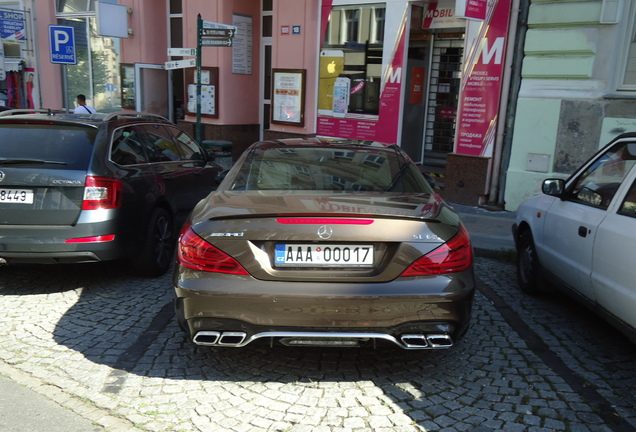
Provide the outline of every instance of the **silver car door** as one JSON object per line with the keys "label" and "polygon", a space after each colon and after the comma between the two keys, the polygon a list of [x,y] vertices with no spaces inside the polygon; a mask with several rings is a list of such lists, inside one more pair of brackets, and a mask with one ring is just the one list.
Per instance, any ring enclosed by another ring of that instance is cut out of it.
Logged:
{"label": "silver car door", "polygon": [[631,173],[617,197],[615,204],[610,210],[598,229],[594,247],[592,281],[598,304],[615,316],[636,329],[636,267],[634,261],[636,254],[636,168],[632,168]]}

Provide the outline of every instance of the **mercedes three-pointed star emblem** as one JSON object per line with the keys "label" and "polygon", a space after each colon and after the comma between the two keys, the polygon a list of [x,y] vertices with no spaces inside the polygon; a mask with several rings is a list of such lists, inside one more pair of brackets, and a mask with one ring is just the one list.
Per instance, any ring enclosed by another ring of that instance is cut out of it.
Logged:
{"label": "mercedes three-pointed star emblem", "polygon": [[317,234],[321,239],[325,240],[329,239],[332,235],[333,233],[333,229],[326,225],[321,225],[318,230]]}

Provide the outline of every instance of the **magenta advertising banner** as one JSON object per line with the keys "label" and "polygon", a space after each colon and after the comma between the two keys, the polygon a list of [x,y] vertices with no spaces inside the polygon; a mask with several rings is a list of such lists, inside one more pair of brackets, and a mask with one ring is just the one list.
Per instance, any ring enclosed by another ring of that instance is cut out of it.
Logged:
{"label": "magenta advertising banner", "polygon": [[[343,73],[345,56],[342,49],[323,49],[320,54],[318,100],[317,135],[322,136],[375,141],[390,144],[397,143],[399,126],[405,44],[407,35],[407,11],[405,7],[404,11],[393,10],[387,11],[385,26],[387,30],[385,36],[384,49],[391,53],[388,64],[383,65],[383,76],[350,77]],[[322,0],[322,40],[324,41],[334,2],[330,0]]]}
{"label": "magenta advertising banner", "polygon": [[479,30],[476,35],[472,44],[466,44],[473,48],[465,52],[465,56],[460,97],[460,104],[457,121],[456,147],[455,152],[459,154],[492,157],[501,93],[505,58],[505,54],[511,4],[511,0],[498,0],[488,7],[485,21],[481,23],[471,22],[472,26],[479,26]]}

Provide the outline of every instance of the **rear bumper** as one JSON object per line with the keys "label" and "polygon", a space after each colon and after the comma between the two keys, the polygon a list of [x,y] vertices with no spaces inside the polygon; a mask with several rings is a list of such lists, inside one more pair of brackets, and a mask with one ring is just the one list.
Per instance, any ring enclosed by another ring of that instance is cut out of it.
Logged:
{"label": "rear bumper", "polygon": [[[242,346],[260,338],[295,339],[309,338],[366,339],[384,339],[406,348],[406,343],[401,343],[404,335],[415,335],[414,342],[420,336],[427,340],[428,336],[443,338],[447,336],[450,341],[446,348],[463,336],[469,325],[475,288],[473,271],[467,271],[452,275],[417,278],[401,278],[387,283],[307,283],[261,281],[248,277],[221,275],[193,278],[190,270],[177,269],[175,274],[176,312],[180,323],[196,343],[204,345],[219,345]],[[241,342],[231,338],[232,344],[223,343],[223,334],[243,334]],[[218,332],[219,341],[213,341]]]}
{"label": "rear bumper", "polygon": [[111,222],[93,224],[80,224],[73,226],[0,226],[0,256],[7,264],[28,263],[37,263],[42,264],[96,262],[123,258],[134,251],[128,249],[121,236],[115,235],[114,241],[67,243],[68,239],[73,239],[116,234]]}

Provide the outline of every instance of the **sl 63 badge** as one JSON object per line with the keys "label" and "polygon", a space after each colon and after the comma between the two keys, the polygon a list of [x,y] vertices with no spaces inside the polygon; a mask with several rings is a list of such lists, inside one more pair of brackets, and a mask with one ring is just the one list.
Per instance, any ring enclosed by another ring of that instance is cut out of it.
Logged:
{"label": "sl 63 badge", "polygon": [[210,236],[213,237],[240,237],[244,236],[244,233],[240,232],[233,233],[229,232],[227,233],[211,233]]}
{"label": "sl 63 badge", "polygon": [[438,236],[434,234],[414,234],[413,236],[413,240],[422,240],[437,241],[441,241],[442,239]]}

